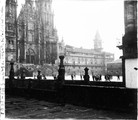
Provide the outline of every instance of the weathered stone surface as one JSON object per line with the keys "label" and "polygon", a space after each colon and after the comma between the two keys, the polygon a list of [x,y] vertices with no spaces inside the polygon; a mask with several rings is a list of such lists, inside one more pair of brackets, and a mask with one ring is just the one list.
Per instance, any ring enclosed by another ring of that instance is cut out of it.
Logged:
{"label": "weathered stone surface", "polygon": [[19,97],[16,97],[6,96],[5,106],[6,118],[19,119],[69,119],[67,118],[74,119],[118,119],[116,118],[123,119],[131,119],[135,117],[131,114],[127,113],[114,112],[101,110],[99,109],[95,109],[83,107],[67,104],[64,106],[59,106],[59,105],[55,103],[51,103],[46,101],[40,101],[33,99],[27,99]]}

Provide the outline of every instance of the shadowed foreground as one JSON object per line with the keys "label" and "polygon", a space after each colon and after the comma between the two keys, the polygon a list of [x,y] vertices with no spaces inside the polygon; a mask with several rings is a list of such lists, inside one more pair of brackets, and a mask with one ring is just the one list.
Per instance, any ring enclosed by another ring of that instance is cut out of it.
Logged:
{"label": "shadowed foreground", "polygon": [[6,96],[5,107],[6,118],[15,119],[53,119],[69,119],[67,118],[76,119],[118,119],[134,119],[134,117],[132,114],[126,113],[114,112],[97,109],[88,108],[76,106],[68,104],[64,105],[66,106],[61,106],[55,103],[52,103],[40,100],[41,101],[39,101],[35,99],[28,99],[20,97]]}

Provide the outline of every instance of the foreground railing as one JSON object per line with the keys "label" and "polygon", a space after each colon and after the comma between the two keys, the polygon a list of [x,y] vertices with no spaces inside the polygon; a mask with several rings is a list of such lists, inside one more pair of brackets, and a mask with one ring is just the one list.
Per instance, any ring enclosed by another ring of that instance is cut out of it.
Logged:
{"label": "foreground railing", "polygon": [[[18,88],[33,89],[37,89],[52,90],[56,90],[57,86],[57,82],[59,81],[55,80],[45,80],[29,79],[23,79],[25,80],[19,79],[14,79],[12,82],[12,89],[13,87]],[[80,80],[73,80],[75,81],[69,80],[65,80],[63,85],[80,86],[95,87],[124,87],[123,83],[121,82],[108,82],[92,81],[86,82],[83,80],[84,81]],[[5,87],[8,88],[10,87],[10,79],[6,79],[5,82]]]}
{"label": "foreground railing", "polygon": [[[57,82],[49,80],[43,81],[45,80],[40,80],[26,79],[25,80],[19,79],[14,79],[12,82],[12,88],[19,88],[34,89],[41,89],[54,90],[55,88],[55,83]],[[5,86],[6,88],[10,88],[11,86],[10,87],[10,82],[9,81],[11,80],[7,79],[5,81]]]}
{"label": "foreground railing", "polygon": [[[5,79],[6,94],[17,95],[22,95],[28,98],[29,99],[33,97],[35,97],[39,99],[43,99],[53,101],[61,104],[64,105],[67,103],[72,104],[88,106],[101,108],[114,109],[118,110],[123,109],[121,110],[137,111],[136,107],[137,103],[137,99],[133,99],[135,95],[136,97],[137,95],[137,90],[135,89],[126,89],[123,82],[117,82],[103,81],[105,82],[99,81],[90,81],[90,78],[88,74],[88,70],[86,67],[85,71],[84,80],[65,80],[65,69],[63,63],[63,56],[60,57],[61,62],[60,63],[58,73],[59,71],[57,78],[54,80],[42,80],[40,76],[35,79],[25,79],[24,75],[22,75],[21,79],[15,79],[14,77],[14,73],[13,64],[11,64],[11,68],[10,75],[9,79]],[[40,74],[41,73],[37,74],[40,75]]]}
{"label": "foreground railing", "polygon": [[[60,56],[59,59],[60,57],[60,63],[58,72],[58,76],[53,78],[55,79],[53,80],[47,80],[49,79],[42,80],[41,71],[38,71],[37,79],[25,79],[25,74],[26,73],[22,72],[20,80],[19,78],[15,79],[14,76],[14,71],[13,67],[14,63],[12,61],[11,63],[11,67],[9,79],[6,79],[6,87],[12,88],[15,87],[19,88],[36,89],[42,89],[53,90],[57,89],[63,85],[82,85],[80,86],[84,85],[89,87],[94,86],[107,87],[111,86],[109,87],[124,87],[124,86],[123,82],[115,82],[111,81],[113,82],[106,81],[102,82],[98,80],[94,81],[90,81],[90,77],[88,73],[88,69],[89,70],[86,66],[85,70],[84,68],[85,74],[83,77],[83,80],[65,80],[65,68],[63,62],[64,56]],[[96,76],[95,77],[96,79]]]}

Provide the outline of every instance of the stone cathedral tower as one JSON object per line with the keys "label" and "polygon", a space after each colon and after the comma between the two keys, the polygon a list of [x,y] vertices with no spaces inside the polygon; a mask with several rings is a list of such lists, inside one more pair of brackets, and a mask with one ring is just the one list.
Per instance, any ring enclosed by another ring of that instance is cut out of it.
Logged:
{"label": "stone cathedral tower", "polygon": [[94,49],[95,51],[99,51],[99,53],[102,49],[102,40],[98,31],[98,29],[95,35],[94,42]]}
{"label": "stone cathedral tower", "polygon": [[17,13],[16,9],[17,10],[16,6],[17,8],[17,4],[16,0],[6,0],[5,13],[5,33],[6,43],[6,47],[5,45],[6,51],[5,50],[6,54],[6,59],[5,57],[6,62],[10,62],[11,60],[16,61],[16,26],[15,28],[16,24],[16,11]]}
{"label": "stone cathedral tower", "polygon": [[6,42],[5,47],[5,75],[9,76],[8,75],[10,70],[10,66],[9,62],[13,61],[16,62],[16,56],[17,58],[16,51],[17,49],[16,48],[17,32],[16,25],[17,27],[17,18],[16,20],[17,14],[17,0],[5,0],[6,3],[5,8],[5,44]]}

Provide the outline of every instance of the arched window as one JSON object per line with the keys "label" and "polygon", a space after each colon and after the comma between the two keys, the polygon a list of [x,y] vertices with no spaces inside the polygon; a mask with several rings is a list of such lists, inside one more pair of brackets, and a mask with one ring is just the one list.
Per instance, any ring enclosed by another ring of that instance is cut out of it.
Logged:
{"label": "arched window", "polygon": [[34,64],[35,62],[35,54],[34,50],[29,48],[27,52],[26,53],[26,63],[30,63]]}

